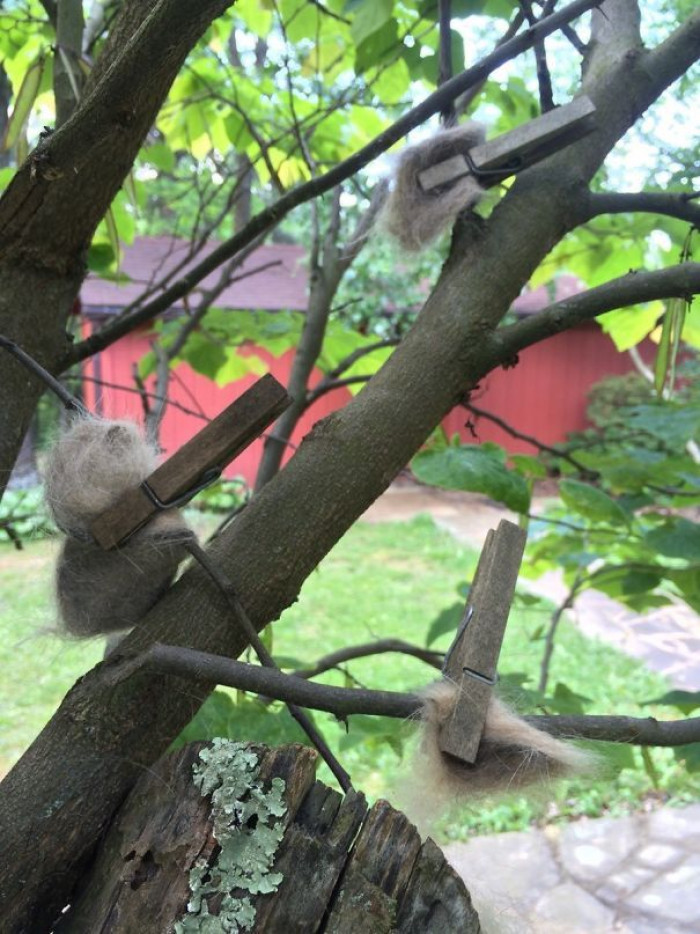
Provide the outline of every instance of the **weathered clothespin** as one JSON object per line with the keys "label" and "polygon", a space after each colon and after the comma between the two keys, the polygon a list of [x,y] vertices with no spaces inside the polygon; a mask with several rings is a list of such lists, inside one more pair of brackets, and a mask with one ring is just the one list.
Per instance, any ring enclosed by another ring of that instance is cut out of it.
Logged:
{"label": "weathered clothespin", "polygon": [[581,96],[570,103],[556,108],[492,140],[473,147],[466,152],[454,155],[418,173],[419,185],[424,192],[438,193],[467,175],[473,175],[482,187],[490,187],[502,181],[509,176],[530,166],[577,140],[595,129],[594,117],[596,109],[588,97]]}
{"label": "weathered clothespin", "polygon": [[202,489],[218,478],[224,467],[261,434],[264,430],[292,401],[283,387],[272,375],[268,374],[259,380],[136,487],[124,495],[119,501],[104,512],[91,524],[90,530],[96,542],[104,549],[116,547],[149,521],[160,510],[181,505]]}
{"label": "weathered clothespin", "polygon": [[488,532],[471,588],[465,613],[454,641],[445,658],[442,675],[457,685],[459,689],[457,701],[451,718],[441,729],[439,743],[441,750],[467,763],[474,763],[481,740],[492,690],[497,680],[497,664],[526,540],[526,531],[506,520],[501,520],[497,530]]}

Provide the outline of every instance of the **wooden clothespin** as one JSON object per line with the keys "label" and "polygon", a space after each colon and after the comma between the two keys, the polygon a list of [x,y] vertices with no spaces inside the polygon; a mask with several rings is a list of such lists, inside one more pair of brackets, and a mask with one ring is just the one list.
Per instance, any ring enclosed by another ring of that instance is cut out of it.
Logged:
{"label": "wooden clothespin", "polygon": [[472,148],[467,152],[454,155],[418,173],[419,185],[424,192],[437,194],[464,176],[473,174],[484,188],[493,186],[509,176],[541,160],[591,132],[595,127],[594,117],[596,108],[588,97],[582,96],[565,105],[556,108],[492,140]]}
{"label": "wooden clothespin", "polygon": [[481,554],[463,618],[454,641],[445,658],[442,675],[457,685],[459,689],[457,702],[451,718],[442,728],[439,738],[440,750],[470,764],[474,763],[481,740],[492,689],[497,679],[497,664],[526,541],[526,531],[506,520],[502,520],[496,531],[489,531]]}
{"label": "wooden clothespin", "polygon": [[292,401],[281,384],[272,375],[268,374],[260,379],[143,481],[92,522],[91,532],[96,542],[104,549],[116,547],[145,524],[160,510],[181,505],[202,489],[218,478],[224,467],[252,442]]}

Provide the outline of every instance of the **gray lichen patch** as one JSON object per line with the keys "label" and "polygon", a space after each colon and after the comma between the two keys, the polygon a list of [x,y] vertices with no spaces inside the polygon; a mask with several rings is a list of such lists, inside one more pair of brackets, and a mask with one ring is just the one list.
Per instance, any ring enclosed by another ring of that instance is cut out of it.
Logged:
{"label": "gray lichen patch", "polygon": [[[203,796],[211,796],[213,832],[221,850],[212,865],[202,858],[191,869],[189,880],[191,895],[186,914],[175,925],[175,934],[216,934],[251,930],[255,920],[255,909],[249,896],[275,892],[282,881],[282,874],[271,871],[277,849],[284,834],[283,816],[287,812],[283,797],[285,782],[280,778],[274,778],[266,790],[258,778],[258,757],[246,745],[216,738],[211,745],[203,750],[193,768],[193,780]],[[220,907],[216,916],[209,913],[209,898],[215,898]],[[249,895],[240,895],[241,889]]]}

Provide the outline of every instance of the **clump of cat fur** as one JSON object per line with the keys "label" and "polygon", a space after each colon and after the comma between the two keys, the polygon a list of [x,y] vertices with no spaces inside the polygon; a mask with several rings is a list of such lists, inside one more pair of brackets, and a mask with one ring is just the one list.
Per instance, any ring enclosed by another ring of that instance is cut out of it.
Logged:
{"label": "clump of cat fur", "polygon": [[148,612],[172,582],[179,564],[186,555],[185,543],[193,536],[178,511],[173,509],[160,513],[119,547],[106,551],[94,542],[90,533],[90,524],[126,492],[140,484],[157,466],[157,452],[142,436],[136,424],[127,420],[113,421],[90,417],[77,417],[52,447],[45,472],[45,495],[48,506],[58,526],[67,535],[59,556],[56,573],[56,590],[59,613],[64,630],[74,636],[87,637],[131,628]]}
{"label": "clump of cat fur", "polygon": [[475,205],[485,193],[474,176],[467,175],[438,190],[424,191],[420,185],[419,174],[434,165],[466,151],[484,141],[486,132],[481,124],[470,122],[439,132],[428,139],[404,149],[398,159],[391,190],[380,216],[379,227],[396,240],[405,251],[414,252],[423,249],[452,224],[459,213]]}

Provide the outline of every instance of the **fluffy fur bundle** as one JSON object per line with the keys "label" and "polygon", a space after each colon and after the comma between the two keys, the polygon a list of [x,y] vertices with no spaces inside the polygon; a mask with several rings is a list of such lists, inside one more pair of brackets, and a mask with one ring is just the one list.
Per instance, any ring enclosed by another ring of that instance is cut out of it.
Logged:
{"label": "fluffy fur bundle", "polygon": [[57,599],[64,628],[71,634],[83,637],[130,628],[144,616],[171,583],[180,562],[186,555],[184,544],[192,534],[176,510],[160,513],[119,548],[106,552],[92,541],[89,532],[91,522],[128,490],[136,486],[154,470],[157,464],[157,453],[142,437],[136,425],[127,421],[107,421],[91,417],[75,419],[65,434],[57,441],[50,455],[45,474],[45,493],[47,504],[58,525],[67,535],[59,556],[56,578]]}
{"label": "fluffy fur bundle", "polygon": [[543,785],[552,780],[595,771],[597,762],[594,756],[569,743],[561,741],[535,728],[519,717],[499,699],[493,696],[487,714],[484,731],[475,764],[469,765],[441,752],[439,745],[440,729],[450,718],[456,702],[458,687],[450,682],[442,681],[430,685],[422,692],[425,701],[422,714],[422,739],[415,756],[411,785],[407,792],[409,814],[419,822],[433,820],[455,803],[490,794],[517,791],[529,786]]}
{"label": "fluffy fur bundle", "polygon": [[442,131],[429,139],[404,149],[399,158],[392,190],[385,204],[379,225],[407,251],[419,251],[452,224],[460,212],[476,204],[485,193],[473,176],[466,176],[453,183],[444,191],[423,192],[417,175],[428,168],[451,157],[465,152],[485,139],[485,131],[481,124],[470,122],[454,128]]}

